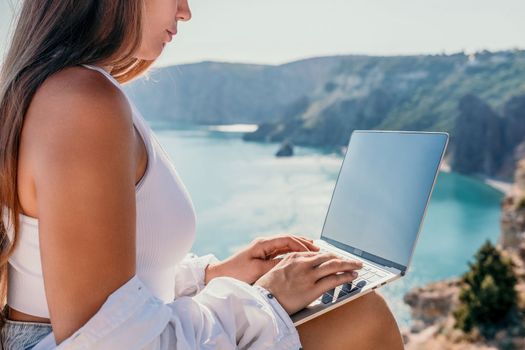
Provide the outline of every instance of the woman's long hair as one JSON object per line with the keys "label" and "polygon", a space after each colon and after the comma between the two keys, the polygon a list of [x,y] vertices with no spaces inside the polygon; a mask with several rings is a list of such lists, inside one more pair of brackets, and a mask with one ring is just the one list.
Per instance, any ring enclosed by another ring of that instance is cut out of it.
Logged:
{"label": "woman's long hair", "polygon": [[[128,82],[146,71],[153,62],[132,57],[132,54],[140,47],[142,28],[142,15],[144,11],[144,0],[24,0],[12,32],[12,36],[0,72],[0,220],[5,209],[11,214],[7,217],[13,224],[13,235],[10,240],[7,233],[8,224],[0,221],[0,310],[5,309],[7,293],[7,261],[16,246],[19,229],[19,218],[20,210],[17,191],[17,164],[19,152],[19,144],[24,118],[29,105],[38,87],[51,75],[67,67],[83,64],[95,64],[103,66],[112,66],[111,75],[121,83]],[[0,318],[0,327],[4,324],[5,316],[2,312]]]}

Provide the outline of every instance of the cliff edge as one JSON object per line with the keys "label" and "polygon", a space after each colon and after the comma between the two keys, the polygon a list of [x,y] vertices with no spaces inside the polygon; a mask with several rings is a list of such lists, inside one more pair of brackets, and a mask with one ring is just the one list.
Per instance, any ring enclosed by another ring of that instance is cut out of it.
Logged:
{"label": "cliff edge", "polygon": [[[412,290],[405,295],[404,300],[411,308],[412,322],[411,327],[403,332],[406,350],[435,350],[506,349],[525,349],[525,339],[523,326],[509,327],[498,331],[493,339],[487,340],[483,338],[465,334],[460,330],[454,327],[455,321],[452,312],[458,307],[461,284],[461,278],[454,278],[447,280],[435,282]],[[502,254],[512,259],[515,274],[518,280],[516,287],[521,308],[525,307],[525,159],[521,159],[517,164],[512,191],[502,200],[501,232],[497,247],[501,250]]]}

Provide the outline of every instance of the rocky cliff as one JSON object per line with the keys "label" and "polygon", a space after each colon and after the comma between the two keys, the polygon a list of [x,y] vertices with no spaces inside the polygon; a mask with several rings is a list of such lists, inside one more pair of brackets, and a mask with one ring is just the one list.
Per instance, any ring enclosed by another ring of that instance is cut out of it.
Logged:
{"label": "rocky cliff", "polygon": [[430,55],[383,57],[353,55],[312,58],[275,66],[216,62],[205,62],[152,69],[147,76],[124,86],[126,90],[147,119],[154,124],[166,125],[181,124],[222,124],[251,123],[260,125],[256,132],[244,134],[246,141],[275,142],[289,141],[296,145],[315,146],[337,150],[347,145],[350,133],[355,129],[420,130],[447,131],[453,136],[447,160],[451,159],[452,170],[508,178],[512,173],[516,154],[525,156],[525,50],[495,52],[484,51],[473,54]]}
{"label": "rocky cliff", "polygon": [[454,130],[452,146],[451,165],[454,170],[467,174],[480,174],[508,179],[512,178],[517,160],[525,156],[525,104],[525,96],[514,96],[505,103],[500,114],[495,112],[493,108],[478,97],[473,95],[466,95],[459,101],[459,113]]}
{"label": "rocky cliff", "polygon": [[474,95],[466,95],[459,101],[459,115],[456,123],[453,146],[453,159],[451,164],[454,169],[459,172],[469,174],[480,173],[490,175],[498,173],[502,166],[504,160],[505,148],[504,122],[502,118],[494,112],[490,106]]}
{"label": "rocky cliff", "polygon": [[[444,281],[435,282],[415,289],[405,295],[404,300],[410,306],[413,320],[411,328],[403,333],[407,350],[436,350],[447,349],[456,350],[479,349],[525,349],[525,336],[523,327],[514,327],[502,330],[490,342],[472,339],[453,327],[454,323],[452,312],[458,306],[458,299],[461,281],[457,278]],[[518,162],[517,169],[515,173],[515,183],[511,193],[502,201],[501,233],[498,245],[502,250],[504,254],[510,257],[514,264],[514,268],[518,281],[517,289],[520,299],[521,307],[525,306],[525,164],[525,159]]]}
{"label": "rocky cliff", "polygon": [[419,56],[386,58],[380,57],[342,57],[339,69],[334,70],[323,86],[318,86],[305,98],[284,113],[282,118],[262,123],[259,129],[252,133],[245,134],[244,139],[248,141],[279,142],[289,140],[298,145],[330,147],[336,149],[347,145],[351,132],[358,129],[415,130],[447,131],[452,135],[450,151],[447,157],[453,170],[467,174],[477,174],[509,180],[513,173],[516,156],[525,155],[525,55],[521,53],[498,53],[482,52],[475,55]]}
{"label": "rocky cliff", "polygon": [[519,161],[515,175],[515,184],[512,193],[503,200],[502,207],[501,228],[500,245],[506,250],[515,254],[520,254],[521,251],[525,252],[525,158],[524,160]]}
{"label": "rocky cliff", "polygon": [[277,66],[218,62],[204,62],[151,69],[147,76],[125,85],[124,88],[147,119],[165,125],[176,123],[203,124],[214,124],[259,123],[277,120],[318,87],[322,86],[340,64],[341,57],[323,57],[302,60]]}

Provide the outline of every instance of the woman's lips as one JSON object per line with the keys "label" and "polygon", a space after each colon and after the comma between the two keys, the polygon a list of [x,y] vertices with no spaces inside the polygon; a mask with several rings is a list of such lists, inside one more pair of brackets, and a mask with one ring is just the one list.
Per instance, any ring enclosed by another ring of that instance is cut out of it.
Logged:
{"label": "woman's lips", "polygon": [[172,32],[168,30],[166,30],[166,34],[167,33],[169,37],[168,42],[171,42],[174,35],[175,37],[176,33],[177,32]]}

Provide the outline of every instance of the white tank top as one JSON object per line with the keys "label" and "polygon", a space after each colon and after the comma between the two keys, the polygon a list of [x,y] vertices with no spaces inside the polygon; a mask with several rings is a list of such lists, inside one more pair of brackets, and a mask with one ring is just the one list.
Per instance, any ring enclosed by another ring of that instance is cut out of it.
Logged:
{"label": "white tank top", "polygon": [[[187,191],[169,157],[156,138],[153,132],[129,97],[127,97],[132,109],[133,123],[141,135],[147,149],[148,159],[147,170],[136,187],[136,274],[149,288],[153,294],[165,302],[172,302],[175,294],[175,267],[191,249],[195,236],[196,218],[193,204]],[[49,312],[46,300],[40,255],[38,231],[38,219],[20,213],[20,233],[18,237],[19,243],[9,261],[8,294],[7,303],[10,307],[31,315],[49,318]],[[84,67],[98,71],[104,75],[125,94],[118,81],[102,68],[97,66],[83,65]],[[4,222],[9,236],[12,240],[12,227],[8,221],[8,209],[4,206]]]}

